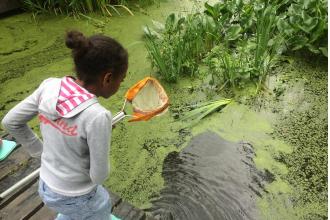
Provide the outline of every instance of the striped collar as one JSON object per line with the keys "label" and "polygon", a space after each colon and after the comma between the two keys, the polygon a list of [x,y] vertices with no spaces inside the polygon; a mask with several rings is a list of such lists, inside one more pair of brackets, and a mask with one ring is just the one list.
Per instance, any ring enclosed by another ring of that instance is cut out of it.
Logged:
{"label": "striped collar", "polygon": [[75,83],[74,79],[68,76],[64,76],[61,81],[61,85],[60,89],[56,106],[56,111],[62,116],[66,115],[78,106],[88,100],[94,97],[95,97],[95,95],[91,93],[89,93],[86,89]]}

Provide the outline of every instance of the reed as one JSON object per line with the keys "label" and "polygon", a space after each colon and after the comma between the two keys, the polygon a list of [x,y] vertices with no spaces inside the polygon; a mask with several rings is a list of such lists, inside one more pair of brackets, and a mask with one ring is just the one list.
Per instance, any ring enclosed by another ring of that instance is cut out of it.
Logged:
{"label": "reed", "polygon": [[44,13],[51,13],[56,15],[61,14],[66,14],[75,16],[79,16],[79,14],[84,14],[92,12],[99,12],[103,15],[108,16],[113,16],[112,12],[114,12],[120,15],[120,14],[117,8],[121,8],[128,12],[129,14],[133,15],[133,12],[126,6],[122,4],[118,4],[118,1],[104,0],[23,0],[23,4],[26,10],[32,11],[37,14]]}
{"label": "reed", "polygon": [[173,82],[177,81],[178,77],[186,75],[192,76],[197,72],[198,64],[204,56],[214,45],[216,38],[216,31],[214,28],[214,21],[201,14],[196,14],[186,17],[176,18],[175,14],[172,14],[167,17],[165,24],[163,25],[158,22],[154,22],[155,30],[148,27],[145,28],[146,40],[146,47],[149,53],[153,66],[157,68],[159,73],[166,81]]}

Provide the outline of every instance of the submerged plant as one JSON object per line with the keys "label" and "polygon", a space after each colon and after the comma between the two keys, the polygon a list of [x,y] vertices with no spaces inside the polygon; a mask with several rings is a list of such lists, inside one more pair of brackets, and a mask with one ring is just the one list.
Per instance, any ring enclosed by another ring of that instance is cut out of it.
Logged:
{"label": "submerged plant", "polygon": [[231,102],[233,100],[229,99],[220,99],[222,100],[212,101],[206,102],[198,104],[199,105],[192,106],[193,110],[187,112],[183,114],[183,115],[180,119],[184,121],[190,121],[189,125],[192,126],[196,124],[202,119],[207,116],[221,109]]}

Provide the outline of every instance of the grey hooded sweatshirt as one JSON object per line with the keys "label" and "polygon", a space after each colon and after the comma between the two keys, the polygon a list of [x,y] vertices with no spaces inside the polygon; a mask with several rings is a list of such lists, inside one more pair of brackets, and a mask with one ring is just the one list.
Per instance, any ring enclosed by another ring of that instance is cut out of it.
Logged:
{"label": "grey hooded sweatshirt", "polygon": [[[2,121],[4,128],[29,152],[31,156],[37,157],[41,155],[41,162],[40,177],[54,192],[68,196],[77,196],[86,194],[100,184],[108,177],[110,169],[109,160],[109,147],[111,132],[111,113],[99,104],[95,96],[74,82],[73,78],[67,77],[61,78],[51,78],[44,81],[41,84],[31,95],[18,104],[6,114]],[[35,116],[38,116],[40,123],[40,129],[43,139],[43,143],[26,124]]]}

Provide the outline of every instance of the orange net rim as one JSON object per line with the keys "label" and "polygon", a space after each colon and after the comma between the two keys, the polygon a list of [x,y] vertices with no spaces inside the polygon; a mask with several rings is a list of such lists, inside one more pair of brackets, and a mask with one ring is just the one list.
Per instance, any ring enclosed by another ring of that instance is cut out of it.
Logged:
{"label": "orange net rim", "polygon": [[142,121],[142,120],[146,121],[159,114],[169,107],[169,100],[167,95],[165,91],[159,82],[155,79],[151,77],[146,77],[138,82],[134,85],[126,92],[125,97],[127,101],[131,102],[141,89],[150,81],[155,85],[158,92],[161,96],[162,101],[164,101],[164,103],[161,107],[157,108],[154,110],[149,112],[145,112],[138,109],[134,109],[133,112],[134,110],[133,118],[128,122],[138,121]]}

